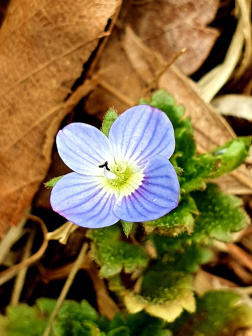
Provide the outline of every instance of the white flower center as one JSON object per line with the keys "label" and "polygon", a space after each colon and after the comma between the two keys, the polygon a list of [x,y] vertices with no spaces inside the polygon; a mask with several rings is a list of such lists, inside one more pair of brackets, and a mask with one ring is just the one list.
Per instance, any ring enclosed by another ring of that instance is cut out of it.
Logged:
{"label": "white flower center", "polygon": [[134,192],[142,183],[143,177],[144,177],[143,170],[139,168],[136,164],[131,164],[124,162],[110,164],[108,167],[108,162],[105,163],[99,166],[99,167],[103,169],[103,176],[100,177],[101,181],[101,184],[104,189],[110,193],[114,194],[117,198],[121,199],[125,196],[128,196]]}

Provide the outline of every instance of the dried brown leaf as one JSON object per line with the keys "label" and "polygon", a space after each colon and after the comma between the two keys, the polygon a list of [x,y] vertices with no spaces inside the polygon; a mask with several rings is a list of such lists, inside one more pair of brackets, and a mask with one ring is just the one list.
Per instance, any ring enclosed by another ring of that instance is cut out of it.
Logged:
{"label": "dried brown leaf", "polygon": [[245,119],[251,122],[252,122],[252,96],[233,94],[229,94],[227,95],[219,96],[212,101],[211,104],[223,115],[231,116]]}
{"label": "dried brown leaf", "polygon": [[154,51],[158,51],[167,62],[174,55],[186,47],[186,52],[175,63],[182,72],[186,74],[191,74],[197,70],[202,64],[210,52],[219,34],[217,30],[206,26],[214,19],[219,4],[219,0],[200,0],[196,1],[192,0],[157,0],[155,1],[148,1],[142,2],[134,1],[128,1],[122,12],[121,19],[124,25],[128,24],[144,43]]}
{"label": "dried brown leaf", "polygon": [[[70,0],[50,1],[12,0],[0,33],[0,90],[1,94],[0,101],[1,110],[0,153],[1,176],[0,181],[1,188],[0,195],[1,202],[0,209],[0,237],[7,227],[17,223],[25,207],[30,204],[33,196],[45,175],[50,163],[51,150],[55,134],[63,117],[71,110],[73,101],[68,104],[63,102],[71,92],[72,86],[83,70],[83,65],[97,46],[100,37],[102,37],[109,18],[113,16],[120,3],[120,0],[113,0],[108,3],[106,0],[88,2],[88,0],[78,1]],[[87,93],[92,87],[83,90]]]}

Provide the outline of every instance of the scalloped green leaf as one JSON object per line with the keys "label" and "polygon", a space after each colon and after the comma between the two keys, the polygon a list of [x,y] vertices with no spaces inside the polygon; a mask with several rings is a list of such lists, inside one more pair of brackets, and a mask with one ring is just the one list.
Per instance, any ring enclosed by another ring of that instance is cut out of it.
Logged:
{"label": "scalloped green leaf", "polygon": [[152,95],[149,104],[165,112],[171,121],[175,129],[179,125],[184,127],[186,124],[182,118],[183,118],[185,112],[185,108],[181,105],[176,105],[176,102],[173,96],[172,96],[165,90],[162,89],[157,91]]}
{"label": "scalloped green leaf", "polygon": [[217,291],[210,291],[206,293],[201,297],[197,299],[197,311],[193,314],[183,313],[181,317],[177,319],[173,325],[169,326],[174,332],[175,335],[180,336],[184,335],[191,336],[196,336],[200,335],[209,336],[224,336],[235,335],[237,330],[251,326],[252,322],[252,308],[242,303],[241,296],[236,293],[229,291],[215,290]]}
{"label": "scalloped green leaf", "polygon": [[182,175],[179,178],[181,189],[181,193],[186,193],[191,192],[197,190],[204,190],[206,187],[206,180],[210,178],[217,168],[218,158],[214,157],[210,154],[204,154],[192,157],[186,161],[182,167],[184,171]]}
{"label": "scalloped green leaf", "polygon": [[210,153],[214,156],[219,160],[217,170],[213,173],[212,178],[218,177],[235,169],[240,166],[249,154],[249,150],[251,143],[251,137],[241,137],[235,139],[228,142],[222,146],[216,148]]}
{"label": "scalloped green leaf", "polygon": [[177,240],[172,238],[163,236],[153,235],[152,239],[154,243],[157,253],[157,257],[163,261],[167,270],[179,271],[186,272],[195,272],[198,270],[199,266],[207,262],[211,259],[212,255],[211,251],[207,248],[193,242],[189,245],[185,244],[176,244]]}
{"label": "scalloped green leaf", "polygon": [[242,206],[242,201],[237,197],[222,192],[218,186],[214,184],[208,184],[208,185],[205,191],[191,193],[195,201],[200,214],[195,221],[194,230],[192,235],[193,239],[200,240],[204,239],[205,241],[208,237],[227,242],[233,241],[231,233],[239,231],[248,225],[250,221],[248,216]]}
{"label": "scalloped green leaf", "polygon": [[92,241],[92,255],[96,262],[101,266],[100,273],[101,277],[109,277],[113,276],[119,273],[123,268],[126,273],[131,273],[137,269],[142,268],[146,266],[148,262],[148,258],[146,252],[142,246],[136,245],[123,241],[118,240],[122,237],[122,231],[120,225],[113,225],[113,226],[105,228],[93,230],[89,230],[88,236]]}
{"label": "scalloped green leaf", "polygon": [[43,333],[46,327],[48,319],[54,307],[56,301],[49,299],[38,299],[38,304],[31,307],[26,304],[21,304],[17,306],[9,306],[7,309],[7,316],[1,319],[1,328],[4,322],[4,333],[8,336],[21,336],[25,335],[30,336],[41,336]]}
{"label": "scalloped green leaf", "polygon": [[145,272],[141,280],[140,293],[138,294],[128,290],[128,291],[123,290],[121,294],[123,297],[126,307],[130,313],[136,313],[144,310],[151,315],[161,318],[168,322],[175,320],[182,312],[185,309],[191,312],[195,311],[195,301],[192,289],[192,281],[193,279],[191,275],[186,273],[172,270],[166,268],[166,264],[161,263],[157,263]]}
{"label": "scalloped green leaf", "polygon": [[188,196],[184,198],[179,204],[177,208],[176,208],[166,215],[156,220],[152,221],[144,222],[143,224],[146,232],[149,233],[153,231],[163,235],[176,236],[183,232],[191,232],[193,228],[195,214],[199,213],[193,198]]}
{"label": "scalloped green leaf", "polygon": [[127,317],[126,324],[130,330],[132,336],[136,335],[141,336],[148,336],[152,335],[159,336],[172,336],[172,335],[171,331],[166,328],[166,324],[164,320],[157,318],[146,313],[142,311],[136,314],[129,314]]}

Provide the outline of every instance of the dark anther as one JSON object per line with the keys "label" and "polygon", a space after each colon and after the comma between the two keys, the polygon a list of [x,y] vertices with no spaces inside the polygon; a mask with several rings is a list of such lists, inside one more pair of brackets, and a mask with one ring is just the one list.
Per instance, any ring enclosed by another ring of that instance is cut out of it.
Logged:
{"label": "dark anther", "polygon": [[103,164],[98,166],[100,167],[98,168],[101,168],[106,167],[106,168],[109,172],[110,170],[108,166],[108,162],[107,161]]}

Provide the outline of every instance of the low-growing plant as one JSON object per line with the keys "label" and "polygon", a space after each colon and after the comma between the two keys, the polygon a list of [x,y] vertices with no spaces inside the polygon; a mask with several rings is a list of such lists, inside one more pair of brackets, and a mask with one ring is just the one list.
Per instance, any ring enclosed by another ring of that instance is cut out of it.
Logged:
{"label": "low-growing plant", "polygon": [[[122,309],[111,321],[100,315],[86,302],[64,301],[53,323],[51,336],[101,335],[114,336],[154,335],[159,336],[204,335],[209,336],[232,335],[236,330],[252,325],[252,309],[242,301],[237,293],[221,290],[209,291],[201,296],[194,292],[194,278],[201,266],[211,260],[211,248],[214,241],[231,242],[233,233],[241,230],[249,224],[249,218],[242,206],[242,201],[237,197],[226,193],[211,181],[239,167],[247,156],[251,142],[249,137],[237,138],[204,154],[197,154],[192,125],[190,119],[184,116],[184,107],[176,105],[174,98],[162,89],[154,93],[149,101],[145,100],[139,102],[164,112],[174,127],[175,143],[175,150],[166,148],[168,142],[173,143],[170,131],[162,134],[157,148],[161,148],[161,153],[152,158],[149,150],[148,161],[137,161],[139,166],[134,166],[134,161],[127,165],[127,153],[117,154],[122,160],[113,165],[110,156],[94,171],[90,172],[89,167],[83,163],[95,160],[97,153],[93,153],[94,147],[90,147],[91,159],[85,154],[82,162],[78,162],[76,154],[82,156],[80,152],[73,153],[67,139],[60,135],[58,139],[59,152],[64,161],[76,172],[66,177],[52,180],[46,185],[53,187],[52,202],[54,209],[78,225],[91,228],[87,233],[90,244],[91,254],[99,269],[100,276],[106,279],[110,290],[115,293]],[[34,307],[23,305],[8,308],[7,315],[0,320],[2,331],[1,335],[12,336],[34,336],[41,335],[55,304],[54,300],[40,299]],[[139,125],[130,124],[130,119],[122,120],[127,124],[110,134],[111,127],[118,121],[116,111],[110,110],[105,117],[102,128],[103,135],[109,138],[115,151],[127,147],[127,142]],[[151,179],[144,182],[144,173],[152,170],[160,175],[160,189],[148,191],[148,182],[152,188]],[[99,203],[82,208],[82,204],[95,197],[92,188],[106,197],[105,204],[101,195]],[[146,194],[137,195],[137,189],[145,183]],[[115,141],[115,132],[121,132],[120,143]],[[99,180],[105,192],[97,187],[96,178]],[[85,136],[78,134],[81,143]],[[78,186],[82,183],[86,186],[83,190]],[[142,127],[142,137],[147,124]],[[144,199],[143,203],[139,202],[140,196]],[[165,168],[168,173],[162,171],[161,166]],[[65,137],[70,127],[64,131]],[[97,171],[101,171],[103,175],[97,175]],[[71,202],[71,197],[79,196]],[[129,199],[131,195],[135,195],[133,200]],[[125,183],[131,181],[125,189]],[[132,147],[132,155],[136,149]]]}

